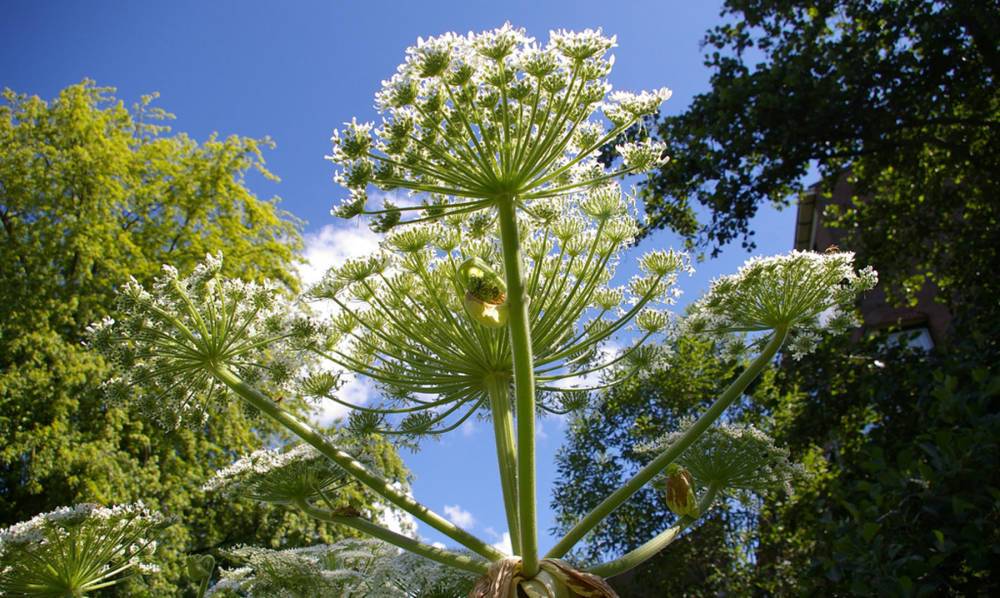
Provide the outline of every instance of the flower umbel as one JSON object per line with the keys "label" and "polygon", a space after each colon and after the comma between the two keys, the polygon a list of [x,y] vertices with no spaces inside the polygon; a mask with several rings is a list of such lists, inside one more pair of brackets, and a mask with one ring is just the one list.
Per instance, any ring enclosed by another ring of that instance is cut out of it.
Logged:
{"label": "flower umbel", "polygon": [[856,323],[853,307],[858,294],[874,288],[878,275],[869,267],[858,272],[854,270],[854,254],[849,252],[822,253],[794,251],[785,255],[750,259],[735,275],[725,276],[714,281],[709,291],[694,307],[688,321],[690,331],[719,333],[764,331],[781,329],[793,331],[799,338],[793,341],[793,354],[799,355],[810,350],[821,330],[843,331]]}
{"label": "flower umbel", "polygon": [[[380,406],[351,404],[336,396],[330,398],[356,410],[355,426],[371,431],[411,435],[440,434],[456,428],[487,404],[490,385],[500,379],[505,387],[513,377],[513,354],[506,328],[507,286],[502,276],[501,241],[497,225],[485,214],[452,214],[433,224],[415,224],[389,232],[377,256],[352,260],[332,270],[310,293],[317,299],[334,302],[340,312],[330,327],[335,331],[322,355],[343,368],[368,377],[379,383],[385,402]],[[532,330],[535,378],[546,399],[539,406],[555,413],[563,410],[556,396],[577,390],[559,382],[578,376],[606,372],[612,380],[634,374],[641,350],[649,340],[667,329],[667,315],[653,306],[665,307],[675,300],[671,288],[679,272],[690,268],[686,254],[657,250],[641,259],[641,274],[625,287],[609,286],[622,251],[628,246],[639,228],[618,184],[608,183],[597,188],[558,199],[536,200],[525,205],[529,216],[521,221],[530,325]],[[634,320],[640,333],[619,352],[602,360],[599,348],[619,337]]]}
{"label": "flower umbel", "polygon": [[156,548],[155,534],[165,521],[161,515],[148,509],[141,503],[111,507],[84,504],[56,509],[0,531],[0,594],[7,596],[81,596],[115,584],[133,572],[152,573],[158,569],[150,560]]}
{"label": "flower umbel", "polygon": [[371,540],[345,539],[334,544],[282,550],[243,547],[232,551],[232,556],[247,565],[237,569],[222,571],[219,580],[205,596],[231,597],[236,596],[350,596],[377,598],[415,597],[429,595],[463,595],[474,579],[470,574],[448,568],[418,556],[399,552],[389,545]]}
{"label": "flower umbel", "polygon": [[[241,458],[229,466],[219,471],[201,488],[206,491],[222,490],[228,494],[243,496],[265,502],[291,504],[304,500],[319,500],[352,482],[353,478],[335,463],[326,458],[310,445],[301,444],[289,450],[262,449]],[[363,458],[370,467],[372,460]]]}
{"label": "flower umbel", "polygon": [[[771,438],[754,426],[748,425],[723,424],[710,428],[677,459],[677,463],[685,468],[699,484],[736,496],[756,495],[761,496],[777,490],[790,491],[791,481],[804,475],[804,468],[790,461],[788,449],[776,446]],[[691,425],[691,420],[684,420],[679,431],[666,435],[661,441],[643,450],[651,452],[660,451],[681,436],[685,428]]]}
{"label": "flower umbel", "polygon": [[243,378],[279,396],[291,390],[305,363],[305,350],[318,339],[320,329],[291,305],[276,287],[220,277],[222,254],[208,257],[190,276],[183,277],[167,265],[149,291],[133,280],[124,287],[119,300],[120,321],[107,320],[90,328],[91,344],[120,366],[121,377],[108,383],[112,396],[127,400],[137,400],[157,419],[170,427],[185,422],[199,425],[209,413],[219,408],[226,391],[213,375],[215,369],[223,365],[239,372]]}
{"label": "flower umbel", "polygon": [[[642,172],[658,165],[662,147],[642,143],[628,148],[625,168],[607,173],[592,157],[595,151],[645,116],[657,113],[661,103],[671,95],[666,89],[636,94],[618,93],[607,95],[610,87],[606,79],[615,60],[607,52],[616,45],[614,37],[605,37],[600,29],[580,32],[552,31],[545,47],[508,23],[499,29],[463,36],[450,33],[419,41],[407,51],[407,59],[376,95],[376,104],[383,115],[382,124],[350,122],[332,135],[333,151],[329,157],[339,168],[335,179],[350,191],[350,197],[334,212],[345,217],[405,210],[424,211],[417,220],[445,213],[464,213],[482,209],[501,199],[524,201],[592,187],[618,176]],[[415,193],[434,194],[440,201],[425,200],[425,208],[387,208],[366,212],[366,188],[371,183],[383,189],[403,188]],[[595,118],[600,110],[614,124],[608,131]]]}

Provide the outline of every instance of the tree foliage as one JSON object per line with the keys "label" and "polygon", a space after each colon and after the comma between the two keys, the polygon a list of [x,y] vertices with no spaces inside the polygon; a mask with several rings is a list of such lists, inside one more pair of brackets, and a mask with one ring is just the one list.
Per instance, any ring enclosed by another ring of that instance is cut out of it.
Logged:
{"label": "tree foliage", "polygon": [[815,354],[782,371],[776,385],[782,390],[761,405],[776,414],[777,433],[815,473],[810,483],[801,484],[792,502],[767,507],[761,518],[758,563],[753,584],[769,592],[842,593],[892,595],[992,595],[1000,588],[994,566],[1000,547],[996,523],[1000,513],[1000,418],[1000,378],[996,370],[996,326],[988,330],[960,329],[964,334],[948,350],[931,353],[886,345],[878,335],[856,344],[845,338],[828,340]]}
{"label": "tree foliage", "polygon": [[[641,448],[662,439],[665,432],[677,430],[685,418],[699,415],[743,368],[737,352],[731,352],[709,340],[685,336],[673,343],[664,363],[654,371],[604,391],[594,405],[572,417],[566,442],[557,456],[559,478],[554,489],[552,505],[557,514],[557,531],[566,530],[655,455]],[[729,503],[717,505],[701,524],[665,551],[665,558],[656,558],[614,582],[623,595],[632,595],[628,588],[658,589],[650,595],[683,595],[697,588],[702,594],[735,589],[734,580],[727,577],[739,568],[744,555],[737,536],[750,524],[748,512]],[[635,548],[657,533],[676,523],[678,517],[669,510],[663,488],[656,484],[648,485],[597,526],[574,556],[584,562],[598,562]],[[766,374],[748,391],[755,395],[770,388],[772,374]]]}
{"label": "tree foliage", "polygon": [[[964,334],[946,350],[930,353],[887,344],[880,333],[856,342],[845,336],[826,339],[816,352],[798,361],[789,361],[758,384],[734,419],[772,425],[769,431],[812,474],[796,483],[793,494],[764,501],[758,516],[731,503],[636,573],[615,581],[618,587],[660,588],[681,594],[704,595],[724,591],[773,595],[992,595],[1000,584],[991,565],[998,557],[997,521],[1000,516],[1000,378],[995,367],[998,346],[994,329],[960,329]],[[559,455],[560,475],[553,503],[561,525],[570,525],[590,507],[589,502],[642,461],[642,455],[628,451],[637,439],[657,437],[693,407],[688,390],[697,397],[733,371],[734,363],[700,344],[682,340],[666,371],[654,375],[648,384],[637,383],[603,395],[597,407],[572,425],[566,446]],[[665,528],[673,521],[661,493],[651,487],[618,510],[593,534],[580,556],[586,560],[630,550],[653,531]]]}
{"label": "tree foliage", "polygon": [[[180,553],[206,551],[219,544],[254,542],[275,546],[335,537],[329,527],[318,526],[306,517],[239,501],[223,510],[197,489],[203,481],[237,454],[257,448],[273,429],[234,407],[226,418],[215,418],[201,431],[158,429],[126,410],[106,404],[99,386],[113,374],[102,358],[82,345],[86,326],[114,312],[114,292],[132,276],[145,283],[168,261],[183,270],[225,246],[229,275],[280,281],[291,289],[298,285],[292,267],[300,243],[298,222],[277,206],[277,199],[260,199],[247,187],[245,177],[252,172],[276,181],[265,167],[261,151],[270,142],[235,136],[198,142],[185,135],[171,133],[164,123],[171,116],[153,105],[150,95],[129,110],[106,89],[87,81],[66,88],[51,102],[5,90],[0,112],[0,384],[0,524],[10,524],[57,507],[81,502],[120,503],[142,500],[177,517],[177,523],[166,530],[160,551],[165,571],[147,590],[160,595],[175,595],[184,575]],[[405,476],[395,452],[384,445],[381,464],[390,475]],[[368,499],[357,490],[347,498],[361,504]]]}
{"label": "tree foliage", "polygon": [[[857,0],[782,1],[754,2],[731,0],[723,8],[724,21],[705,35],[706,64],[712,71],[710,91],[699,95],[683,113],[658,120],[652,127],[654,136],[665,142],[672,160],[643,185],[650,229],[669,227],[716,251],[723,245],[740,238],[746,248],[754,246],[749,222],[763,202],[785,205],[803,188],[802,180],[815,163],[822,174],[821,191],[828,193],[838,178],[848,172],[858,200],[843,216],[842,226],[857,233],[850,246],[898,276],[896,281],[915,291],[929,277],[945,291],[967,295],[983,286],[996,259],[1000,159],[994,149],[1000,140],[1000,50],[1000,11],[995,3],[958,0],[948,2]],[[953,276],[955,261],[966,258],[936,242],[940,238],[960,239],[978,248],[974,257],[981,268],[962,269],[965,279]],[[710,220],[700,223],[696,211],[706,209]]]}

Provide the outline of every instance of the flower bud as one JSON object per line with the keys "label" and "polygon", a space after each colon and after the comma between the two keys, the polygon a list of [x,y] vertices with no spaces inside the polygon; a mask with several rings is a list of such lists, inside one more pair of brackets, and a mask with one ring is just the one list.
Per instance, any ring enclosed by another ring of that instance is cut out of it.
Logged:
{"label": "flower bud", "polygon": [[686,469],[675,464],[671,464],[667,470],[666,494],[667,504],[671,511],[680,516],[697,517],[699,512],[694,491],[693,477]]}
{"label": "flower bud", "polygon": [[188,573],[191,578],[195,580],[201,580],[212,575],[215,565],[215,559],[210,555],[205,554],[201,555],[192,555],[187,558],[187,563]]}
{"label": "flower bud", "polygon": [[475,257],[467,260],[459,267],[459,275],[462,285],[466,291],[463,302],[467,314],[475,321],[485,326],[493,328],[499,328],[506,325],[509,314],[505,281],[480,258]]}

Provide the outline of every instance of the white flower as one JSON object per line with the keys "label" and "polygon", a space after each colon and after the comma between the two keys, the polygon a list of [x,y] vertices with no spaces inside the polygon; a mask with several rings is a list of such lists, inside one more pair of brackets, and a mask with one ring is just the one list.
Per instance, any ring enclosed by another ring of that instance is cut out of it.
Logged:
{"label": "white flower", "polygon": [[[330,496],[353,480],[348,473],[317,451],[312,445],[300,444],[289,450],[263,449],[242,457],[232,464],[220,470],[201,487],[204,492],[224,490],[228,495],[246,497],[265,502],[291,504],[320,498],[324,495]],[[360,460],[371,466],[371,458],[360,454]]]}
{"label": "white flower", "polygon": [[621,110],[637,118],[646,115],[652,115],[658,113],[661,104],[672,96],[672,91],[665,87],[657,90],[634,93],[621,91],[610,93],[609,98],[611,103]]}
{"label": "white flower", "polygon": [[599,27],[597,30],[589,29],[578,32],[574,32],[562,29],[550,31],[550,47],[554,48],[565,57],[576,62],[581,62],[588,59],[601,56],[612,48],[617,46],[616,36],[607,37],[603,35],[602,31]]}
{"label": "white flower", "polygon": [[[380,127],[350,121],[343,131],[334,132],[331,159],[336,165],[335,181],[351,190],[351,198],[334,211],[345,218],[363,214],[380,216],[373,224],[382,230],[413,220],[431,219],[453,212],[466,213],[491,207],[498,198],[512,196],[522,201],[555,196],[571,190],[592,188],[619,174],[636,171],[609,172],[592,158],[600,146],[655,109],[670,93],[665,89],[635,94],[613,94],[612,108],[604,108],[616,127],[607,132],[596,115],[612,88],[606,79],[615,61],[606,53],[615,46],[615,38],[604,36],[600,29],[577,32],[551,31],[549,43],[542,48],[522,30],[507,24],[498,29],[463,36],[451,33],[423,39],[407,50],[405,61],[376,94],[376,105],[383,115]],[[402,188],[430,198],[427,209],[392,213],[365,208],[364,190],[369,183],[387,190]]]}
{"label": "white flower", "polygon": [[148,291],[133,280],[127,284],[119,297],[120,317],[114,324],[92,327],[92,344],[119,366],[120,377],[107,383],[110,396],[140,403],[156,419],[169,427],[184,422],[199,425],[210,412],[220,410],[228,393],[215,377],[216,367],[225,366],[239,373],[243,379],[279,396],[289,393],[298,383],[297,372],[310,361],[305,352],[325,334],[323,328],[305,314],[300,306],[291,305],[277,287],[221,277],[222,258],[221,254],[208,256],[188,277],[181,277],[173,268],[166,268]]}
{"label": "white flower", "polygon": [[465,595],[471,586],[475,576],[433,562],[419,556],[400,552],[392,546],[373,540],[346,539],[333,544],[281,550],[274,550],[245,546],[231,550],[232,556],[247,566],[220,572],[220,579],[205,596],[364,596],[370,598],[397,598],[401,596],[442,595]]}
{"label": "white flower", "polygon": [[694,332],[748,332],[781,329],[792,331],[792,352],[797,357],[811,349],[822,330],[842,331],[855,324],[853,307],[858,294],[874,287],[878,277],[870,267],[856,272],[853,264],[854,254],[845,252],[825,253],[794,251],[785,255],[752,258],[735,274],[714,280],[708,293],[694,305],[688,321],[689,329]]}
{"label": "white flower", "polygon": [[80,504],[70,507],[62,507],[0,530],[0,595],[61,595],[67,592],[76,595],[88,594],[102,587],[117,584],[134,569],[140,573],[154,572],[158,568],[150,560],[157,547],[153,535],[165,521],[160,514],[149,510],[141,502],[108,507],[92,504]]}
{"label": "white flower", "polygon": [[[775,445],[772,439],[753,425],[722,424],[711,427],[675,461],[688,469],[700,487],[710,487],[734,496],[765,495],[776,490],[791,491],[791,481],[806,475],[802,466],[790,462],[788,450]],[[678,439],[694,421],[687,419],[681,423],[679,431],[666,435],[659,441],[640,449],[644,452],[660,452]]]}
{"label": "white flower", "polygon": [[663,142],[646,140],[641,142],[631,142],[615,146],[615,151],[622,156],[626,167],[631,171],[638,172],[645,172],[661,166],[667,162],[668,158],[663,155],[667,145]]}

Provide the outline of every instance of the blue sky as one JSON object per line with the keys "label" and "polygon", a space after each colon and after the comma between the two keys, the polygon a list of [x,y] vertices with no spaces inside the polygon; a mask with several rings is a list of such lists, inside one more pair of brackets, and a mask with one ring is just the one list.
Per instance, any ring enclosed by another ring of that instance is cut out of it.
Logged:
{"label": "blue sky", "polygon": [[[0,24],[0,86],[50,99],[62,88],[88,77],[116,89],[127,104],[154,90],[162,93],[158,105],[177,115],[172,127],[202,141],[215,131],[221,135],[270,136],[278,146],[266,154],[269,168],[283,179],[278,185],[251,177],[250,185],[260,197],[281,196],[283,208],[307,221],[307,255],[313,262],[304,275],[313,277],[325,266],[370,247],[376,242],[365,228],[334,221],[328,210],[343,197],[323,156],[330,151],[330,132],[348,119],[374,120],[373,96],[381,80],[389,77],[418,36],[494,28],[508,20],[544,41],[550,29],[599,27],[618,36],[617,60],[610,80],[616,89],[637,90],[668,86],[675,92],[663,109],[668,113],[682,112],[695,94],[707,90],[709,77],[698,45],[706,29],[719,21],[718,1],[554,2],[379,2],[237,2],[233,1],[144,3],[115,1],[49,2],[6,0]],[[480,423],[436,442],[428,442],[421,453],[403,456],[415,474],[414,493],[424,504],[457,520],[488,541],[500,541],[505,527],[489,425]],[[560,421],[543,420],[538,445],[541,549],[551,546],[550,487],[555,478],[553,458],[563,436]],[[765,209],[754,221],[760,254],[785,253],[792,245],[794,210]],[[681,281],[686,300],[698,296],[714,276],[734,271],[748,255],[736,246],[717,259],[699,264],[697,275]],[[661,233],[645,241],[639,251],[680,244],[669,233]],[[362,399],[371,389],[360,382],[345,390]],[[426,527],[420,533],[435,542],[442,539]]]}

